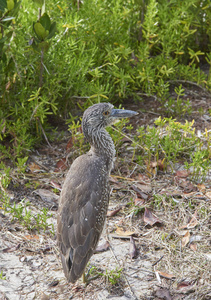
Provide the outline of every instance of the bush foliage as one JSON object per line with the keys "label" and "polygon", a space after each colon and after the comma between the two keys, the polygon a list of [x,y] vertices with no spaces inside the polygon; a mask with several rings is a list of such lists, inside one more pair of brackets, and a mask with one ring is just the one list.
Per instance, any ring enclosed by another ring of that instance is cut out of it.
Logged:
{"label": "bush foliage", "polygon": [[209,0],[115,0],[96,0],[74,1],[60,0],[54,1],[34,0],[0,0],[0,138],[2,142],[0,146],[0,157],[11,154],[10,158],[20,156],[31,148],[42,136],[43,128],[47,127],[47,119],[50,114],[66,117],[76,103],[80,108],[84,108],[93,103],[101,101],[119,102],[129,96],[138,99],[137,91],[147,94],[155,94],[164,103],[169,91],[169,81],[181,79],[194,81],[208,89],[211,88],[211,77],[200,71],[200,63],[206,62],[211,64],[210,42],[211,38],[211,12]]}

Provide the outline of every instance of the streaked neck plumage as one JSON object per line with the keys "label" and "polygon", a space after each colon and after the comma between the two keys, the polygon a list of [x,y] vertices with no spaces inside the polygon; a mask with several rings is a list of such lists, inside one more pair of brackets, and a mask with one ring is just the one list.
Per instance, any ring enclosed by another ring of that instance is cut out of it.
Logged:
{"label": "streaked neck plumage", "polygon": [[112,169],[116,151],[115,152],[115,147],[112,139],[108,132],[104,129],[106,128],[100,127],[102,128],[97,128],[89,130],[86,130],[84,133],[86,139],[87,139],[91,146],[91,148],[89,152],[101,157],[106,163],[107,168],[108,166],[108,170],[109,174],[111,170]]}

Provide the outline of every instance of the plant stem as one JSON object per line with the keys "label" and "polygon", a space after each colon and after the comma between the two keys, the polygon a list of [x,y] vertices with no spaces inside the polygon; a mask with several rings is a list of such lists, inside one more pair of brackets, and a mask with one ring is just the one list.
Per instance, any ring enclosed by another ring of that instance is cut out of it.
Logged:
{"label": "plant stem", "polygon": [[44,46],[41,50],[41,57],[40,72],[39,85],[40,89],[43,85],[43,77],[44,67],[43,63],[44,59]]}

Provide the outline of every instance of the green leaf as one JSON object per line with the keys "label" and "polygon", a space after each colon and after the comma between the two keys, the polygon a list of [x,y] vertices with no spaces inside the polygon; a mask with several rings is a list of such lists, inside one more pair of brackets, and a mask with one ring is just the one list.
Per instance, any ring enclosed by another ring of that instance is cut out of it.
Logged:
{"label": "green leaf", "polygon": [[51,22],[51,21],[48,15],[46,14],[48,13],[44,13],[41,17],[40,20],[39,20],[42,25],[45,29],[46,30],[50,30]]}
{"label": "green leaf", "polygon": [[0,0],[0,11],[4,12],[7,7],[7,1],[5,0]]}
{"label": "green leaf", "polygon": [[53,22],[51,25],[49,32],[49,34],[47,38],[48,39],[52,38],[55,34],[57,30],[56,26],[56,22]]}
{"label": "green leaf", "polygon": [[36,44],[34,40],[33,43],[31,45],[34,51],[38,51],[39,49],[37,43]]}
{"label": "green leaf", "polygon": [[0,39],[0,43],[4,43],[7,38],[6,36]]}
{"label": "green leaf", "polygon": [[6,36],[9,40],[12,36],[13,34],[13,31],[9,31],[6,35]]}
{"label": "green leaf", "polygon": [[32,1],[36,3],[40,6],[42,6],[44,4],[44,0],[34,0]]}
{"label": "green leaf", "polygon": [[1,61],[6,64],[7,62],[7,58],[5,53],[4,52],[2,56],[0,56]]}
{"label": "green leaf", "polygon": [[21,4],[21,0],[18,2],[15,1],[15,6],[13,10],[12,11],[12,16],[16,16],[19,10]]}
{"label": "green leaf", "polygon": [[40,40],[44,40],[46,38],[47,34],[45,28],[38,22],[33,24],[34,30],[37,36]]}
{"label": "green leaf", "polygon": [[14,0],[7,0],[7,8],[10,12],[14,7]]}
{"label": "green leaf", "polygon": [[47,51],[49,48],[49,42],[45,41],[42,41],[38,46],[38,47],[41,51],[42,48],[44,51],[44,52],[48,52]]}

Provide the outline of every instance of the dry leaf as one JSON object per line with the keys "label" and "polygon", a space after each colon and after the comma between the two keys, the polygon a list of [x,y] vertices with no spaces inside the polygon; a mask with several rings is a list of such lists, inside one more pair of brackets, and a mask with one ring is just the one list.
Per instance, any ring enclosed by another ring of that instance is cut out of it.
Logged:
{"label": "dry leaf", "polygon": [[142,198],[146,201],[147,200],[149,196],[145,193],[142,192],[136,185],[132,185],[133,190],[137,193],[137,197],[140,198]]}
{"label": "dry leaf", "polygon": [[4,118],[0,124],[1,132],[3,134],[4,134],[6,130],[6,122]]}
{"label": "dry leaf", "polygon": [[137,197],[142,198],[146,201],[149,197],[146,193],[140,192],[141,193],[137,193]]}
{"label": "dry leaf", "polygon": [[134,234],[136,232],[132,231],[125,231],[119,227],[118,227],[116,231],[116,234],[120,236],[130,236]]}
{"label": "dry leaf", "polygon": [[[53,287],[57,286],[60,282],[60,281],[56,279],[54,280],[50,283],[48,285],[49,287]],[[50,298],[46,298],[46,300],[49,299],[50,300]],[[40,300],[45,300],[43,298]]]}
{"label": "dry leaf", "polygon": [[191,171],[185,170],[179,170],[176,172],[176,176],[181,178],[185,178],[189,176],[190,172]]}
{"label": "dry leaf", "polygon": [[39,240],[39,236],[35,235],[25,235],[24,238],[28,240],[35,240],[33,239],[38,240]]}
{"label": "dry leaf", "polygon": [[39,164],[38,166],[36,163],[32,163],[27,167],[29,167],[31,172],[39,172],[40,170]]}
{"label": "dry leaf", "polygon": [[195,242],[201,242],[199,241],[203,240],[203,236],[201,235],[192,235],[190,238],[190,243]]}
{"label": "dry leaf", "polygon": [[156,161],[154,162],[150,162],[150,167],[152,168],[156,168],[157,166],[157,162]]}
{"label": "dry leaf", "polygon": [[142,184],[136,183],[136,188],[137,188],[142,192],[146,193],[150,193],[152,190],[152,188],[150,184]]}
{"label": "dry leaf", "polygon": [[139,174],[138,176],[138,180],[140,184],[150,184],[150,180],[149,177],[143,174]]}
{"label": "dry leaf", "polygon": [[190,193],[197,190],[197,187],[195,186],[189,181],[183,178],[176,176],[174,178],[175,184],[176,184],[183,189],[185,193]]}
{"label": "dry leaf", "polygon": [[205,194],[207,198],[211,199],[211,191],[209,191]]}
{"label": "dry leaf", "polygon": [[61,191],[62,188],[61,185],[56,182],[52,180],[51,179],[50,184],[52,187],[57,189]]}
{"label": "dry leaf", "polygon": [[147,208],[145,208],[144,217],[144,222],[152,226],[156,224],[156,223],[158,224],[162,224],[162,222],[153,214],[152,214],[151,210],[150,210]]}
{"label": "dry leaf", "polygon": [[158,169],[162,171],[166,168],[165,163],[165,159],[161,160],[160,158],[157,163]]}
{"label": "dry leaf", "polygon": [[205,255],[207,259],[211,261],[211,253],[206,253],[203,255]]}
{"label": "dry leaf", "polygon": [[194,251],[194,252],[197,251],[197,244],[193,243],[190,243],[190,249]]}
{"label": "dry leaf", "polygon": [[204,184],[198,184],[197,187],[199,190],[200,191],[203,193],[207,192],[206,191],[206,188]]}
{"label": "dry leaf", "polygon": [[4,253],[8,253],[13,252],[19,249],[21,244],[17,244],[16,246],[8,247],[3,249],[2,252]]}
{"label": "dry leaf", "polygon": [[118,184],[119,182],[116,178],[115,176],[110,175],[109,177],[109,181],[113,183]]}
{"label": "dry leaf", "polygon": [[161,271],[157,271],[161,277],[163,277],[167,279],[172,279],[176,277],[172,274],[169,274]]}
{"label": "dry leaf", "polygon": [[6,85],[6,90],[9,90],[11,85],[11,82],[9,80]]}
{"label": "dry leaf", "polygon": [[61,171],[66,170],[68,166],[67,167],[66,158],[65,157],[61,159],[56,163],[56,167],[54,171],[57,172]]}
{"label": "dry leaf", "polygon": [[46,189],[37,189],[32,192],[40,196],[43,201],[50,203],[55,203],[57,204],[59,196],[54,193],[53,192]]}
{"label": "dry leaf", "polygon": [[155,295],[157,297],[160,299],[167,300],[172,300],[172,298],[168,289],[166,288],[158,288],[160,289],[156,290]]}
{"label": "dry leaf", "polygon": [[134,200],[134,204],[137,206],[142,206],[144,204],[145,200],[143,199],[137,198]]}
{"label": "dry leaf", "polygon": [[162,195],[170,196],[176,198],[174,197],[182,198],[182,193],[176,190],[169,190],[169,187],[168,190],[164,189],[159,193]]}
{"label": "dry leaf", "polygon": [[120,207],[114,210],[107,211],[107,217],[111,217],[115,215],[120,211],[122,207]]}
{"label": "dry leaf", "polygon": [[186,225],[181,226],[180,229],[186,229],[184,228],[190,229],[195,227],[198,223],[196,216],[197,218],[197,211],[195,211],[195,212],[189,223]]}
{"label": "dry leaf", "polygon": [[66,146],[66,151],[69,152],[71,151],[69,150],[73,147],[74,141],[74,137],[71,137],[68,142]]}
{"label": "dry leaf", "polygon": [[52,250],[53,247],[50,246],[46,246],[45,248],[41,250],[43,252],[41,253],[45,253]]}
{"label": "dry leaf", "polygon": [[105,252],[105,251],[109,250],[110,245],[108,241],[104,241],[106,242],[98,246],[97,247],[94,252],[95,253]]}
{"label": "dry leaf", "polygon": [[197,212],[196,210],[193,216],[187,226],[188,229],[194,228],[198,223],[197,218]]}
{"label": "dry leaf", "polygon": [[179,283],[178,282],[177,289],[181,289],[189,291],[192,286],[192,283],[187,281],[183,281]]}
{"label": "dry leaf", "polygon": [[181,244],[182,242],[182,248],[183,248],[189,243],[190,237],[190,233],[188,230],[182,239]]}
{"label": "dry leaf", "polygon": [[190,181],[186,181],[186,186],[185,184],[184,191],[185,193],[189,193],[197,191],[197,187],[193,185]]}
{"label": "dry leaf", "polygon": [[130,246],[129,250],[131,259],[135,258],[137,255],[137,249],[135,243],[135,242],[132,236],[130,236]]}
{"label": "dry leaf", "polygon": [[[73,285],[71,288],[72,292],[75,294],[79,292],[83,289],[81,284],[81,286],[79,285]],[[70,298],[71,300],[71,297]]]}
{"label": "dry leaf", "polygon": [[149,174],[149,177],[153,177],[151,176],[157,174],[157,170],[159,169],[160,170],[164,170],[165,168],[165,159],[163,160],[159,159],[158,161],[154,161],[149,163],[150,162],[146,161],[145,162],[147,166],[147,172],[148,170],[147,174]]}

